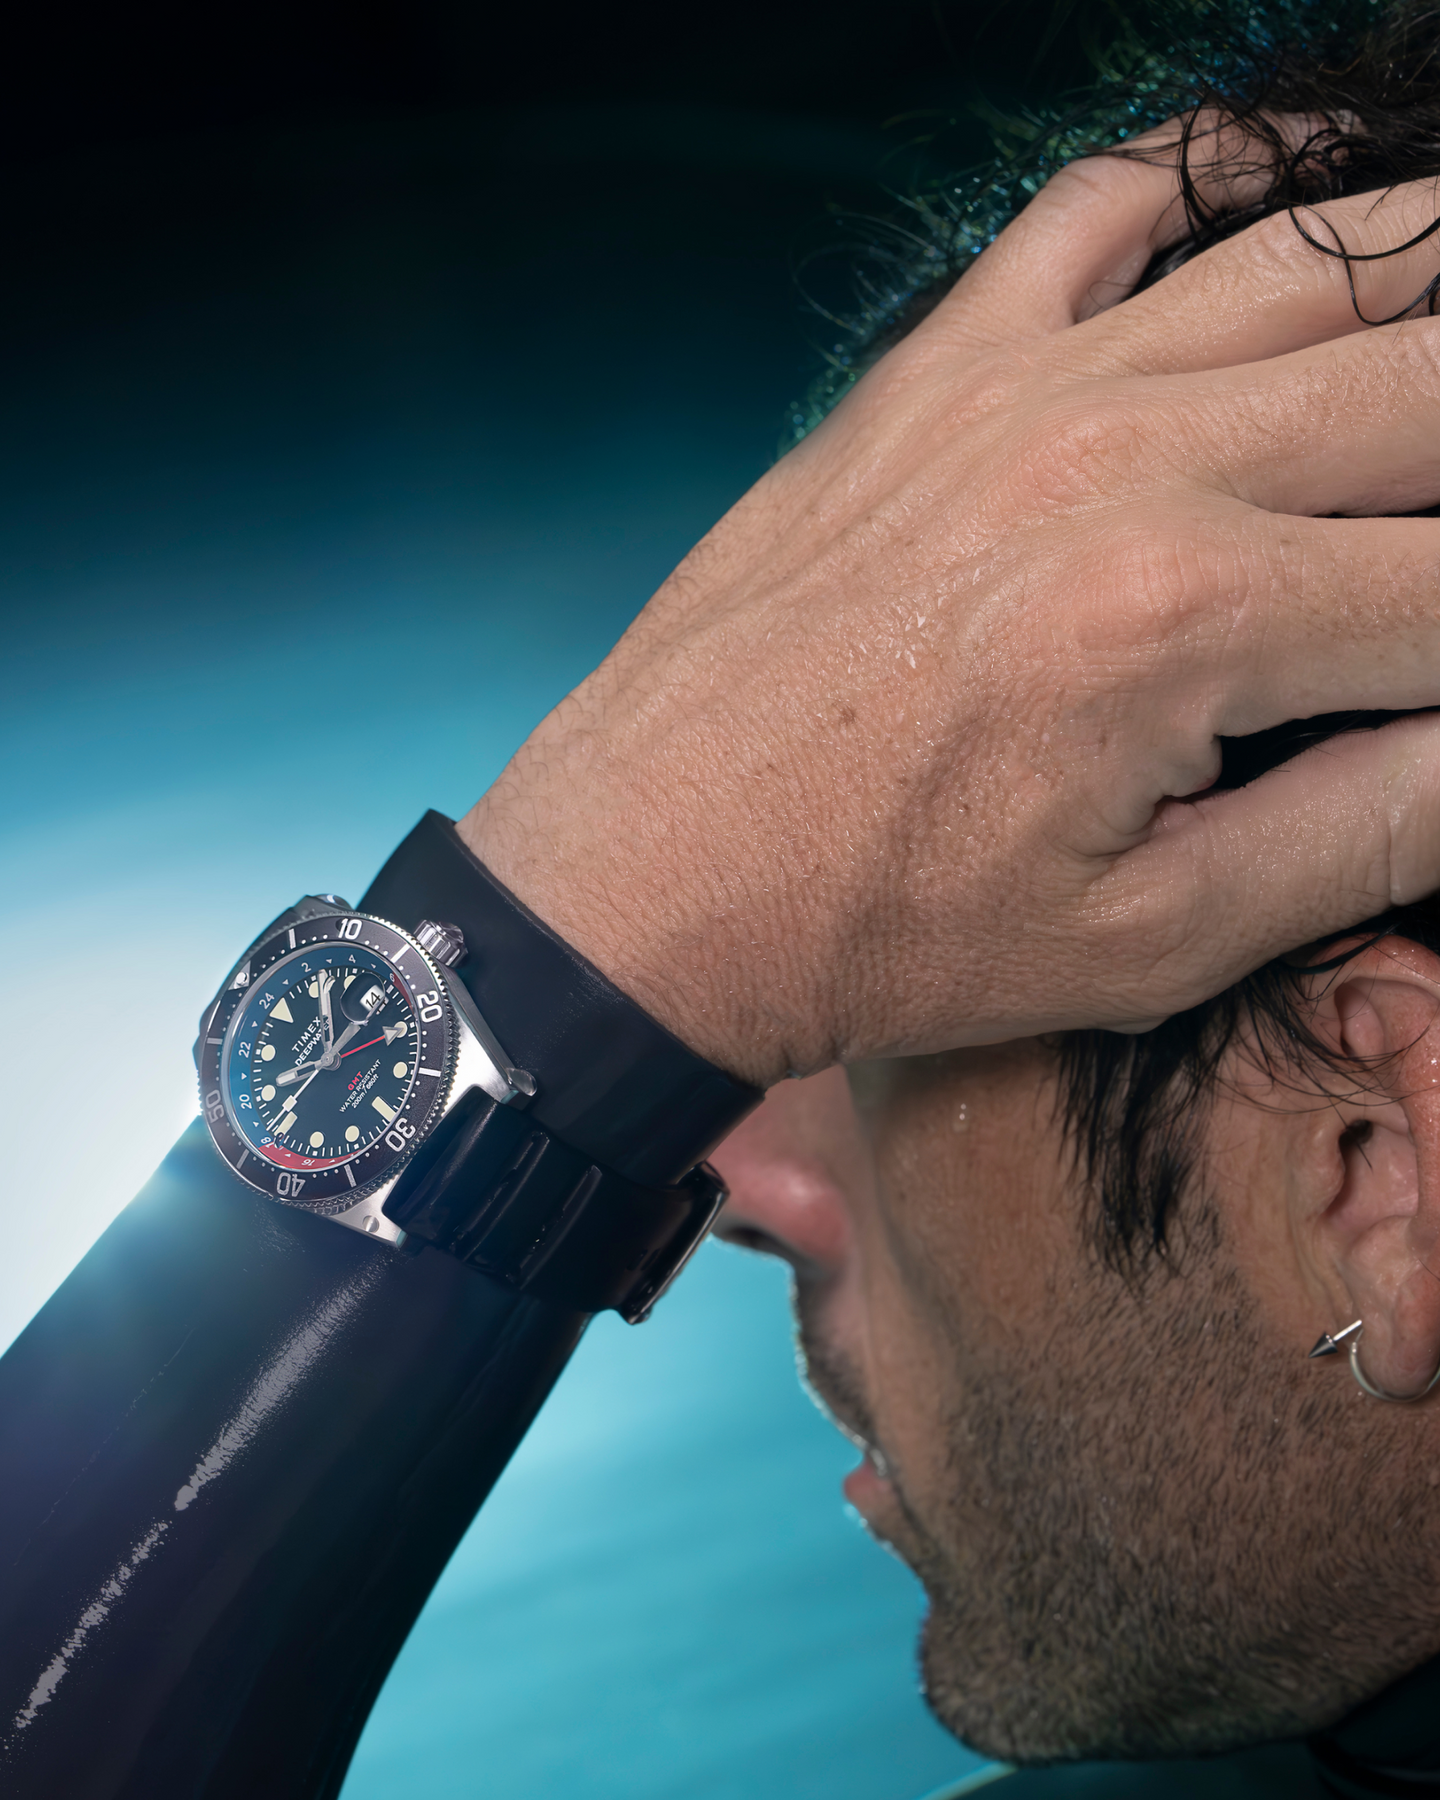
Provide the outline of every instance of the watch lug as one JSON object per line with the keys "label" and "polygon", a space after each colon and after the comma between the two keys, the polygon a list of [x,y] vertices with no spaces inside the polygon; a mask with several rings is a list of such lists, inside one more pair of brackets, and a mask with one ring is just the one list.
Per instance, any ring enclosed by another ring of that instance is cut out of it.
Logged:
{"label": "watch lug", "polygon": [[403,1229],[385,1216],[382,1208],[398,1177],[392,1177],[346,1211],[338,1214],[322,1215],[328,1223],[342,1225],[374,1240],[387,1243],[398,1250],[404,1243],[407,1235]]}
{"label": "watch lug", "polygon": [[457,979],[446,982],[447,993],[456,1013],[459,1027],[452,1095],[456,1097],[470,1087],[479,1087],[492,1098],[502,1103],[524,1108],[534,1096],[538,1088],[530,1072],[512,1066],[504,1050],[479,1011],[471,995]]}

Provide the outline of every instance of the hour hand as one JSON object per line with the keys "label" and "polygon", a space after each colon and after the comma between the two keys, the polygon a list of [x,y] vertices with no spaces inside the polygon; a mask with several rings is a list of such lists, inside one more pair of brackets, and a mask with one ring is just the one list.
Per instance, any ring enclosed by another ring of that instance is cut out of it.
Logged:
{"label": "hour hand", "polygon": [[324,1049],[327,1054],[334,1046],[334,1028],[332,1016],[331,994],[335,978],[322,969],[318,977],[318,993],[319,1011],[324,1033]]}
{"label": "hour hand", "polygon": [[313,1061],[305,1062],[281,1073],[274,1078],[274,1085],[278,1087],[293,1083],[301,1078],[306,1072],[319,1067],[318,1059]]}

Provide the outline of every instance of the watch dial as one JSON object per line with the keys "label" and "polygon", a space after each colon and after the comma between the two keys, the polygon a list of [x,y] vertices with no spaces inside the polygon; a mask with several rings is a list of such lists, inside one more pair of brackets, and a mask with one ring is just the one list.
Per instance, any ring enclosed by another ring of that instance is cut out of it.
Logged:
{"label": "watch dial", "polygon": [[363,950],[352,963],[298,953],[269,972],[227,1060],[228,1098],[243,1135],[265,1160],[289,1168],[332,1166],[369,1149],[402,1112],[414,1072],[415,1010],[379,955]]}
{"label": "watch dial", "polygon": [[[424,955],[395,929],[357,915],[309,921],[261,946],[223,999],[203,1038],[202,1092],[213,1137],[232,1167],[252,1184],[291,1202],[352,1204],[362,1190],[394,1173],[422,1137],[448,1081],[450,1028],[441,982]],[[213,1051],[215,1081],[207,1075]]]}

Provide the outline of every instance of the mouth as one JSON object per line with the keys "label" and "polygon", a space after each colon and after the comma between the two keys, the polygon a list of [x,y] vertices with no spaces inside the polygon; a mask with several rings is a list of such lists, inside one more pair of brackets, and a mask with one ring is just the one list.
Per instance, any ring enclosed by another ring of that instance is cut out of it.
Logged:
{"label": "mouth", "polygon": [[873,1525],[881,1511],[887,1511],[895,1493],[883,1453],[868,1446],[859,1465],[847,1475],[841,1487],[845,1498],[868,1524]]}
{"label": "mouth", "polygon": [[891,1465],[878,1443],[870,1406],[854,1363],[833,1343],[820,1334],[813,1311],[804,1306],[806,1295],[797,1285],[797,1321],[803,1380],[817,1406],[862,1455],[861,1463],[846,1476],[841,1487],[847,1501],[874,1531],[881,1516],[893,1513],[896,1491]]}

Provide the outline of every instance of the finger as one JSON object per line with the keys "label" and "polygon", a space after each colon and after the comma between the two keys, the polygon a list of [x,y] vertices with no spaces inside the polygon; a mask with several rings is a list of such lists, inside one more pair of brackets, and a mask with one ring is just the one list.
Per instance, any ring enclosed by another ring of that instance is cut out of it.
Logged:
{"label": "finger", "polygon": [[[1178,441],[1193,454],[1192,468],[1215,487],[1272,511],[1306,515],[1415,513],[1440,501],[1440,319],[1424,318],[1384,332],[1366,332],[1260,363],[1147,384],[1145,400],[1161,429],[1150,434],[1171,467]],[[1130,413],[1123,383],[1115,394],[1120,414]]]}
{"label": "finger", "polygon": [[1429,716],[1332,739],[1238,791],[1168,807],[1150,840],[1117,861],[1095,890],[1097,939],[1116,946],[1119,984],[1133,995],[1132,1017],[1137,1021],[1197,1004],[1278,954],[1373,917],[1390,906],[1418,899],[1440,887],[1440,719]]}
{"label": "finger", "polygon": [[1217,368],[1264,360],[1365,329],[1427,304],[1426,295],[1440,273],[1436,183],[1428,180],[1270,217],[1203,253],[1149,289],[1080,328],[1077,338],[1088,368],[1157,373]]}
{"label": "finger", "polygon": [[[1257,202],[1273,183],[1273,157],[1252,136],[1205,113],[1145,133],[1126,146],[1125,154],[1084,157],[1059,171],[977,260],[924,327],[975,347],[994,346],[1059,331],[1124,299],[1156,252],[1182,239],[1189,229],[1181,192],[1180,159],[1191,166],[1194,198],[1201,205],[1223,213]],[[1284,140],[1296,149],[1316,129],[1316,121],[1293,117],[1275,122]]]}
{"label": "finger", "polygon": [[1232,501],[1200,507],[1183,540],[1160,541],[1146,512],[1137,510],[1133,526],[1117,521],[1108,534],[1114,562],[1095,571],[1108,592],[1142,600],[1146,632],[1159,628],[1177,713],[1204,735],[1242,737],[1290,720],[1347,710],[1398,710],[1440,705],[1440,519],[1311,519],[1271,514]]}

